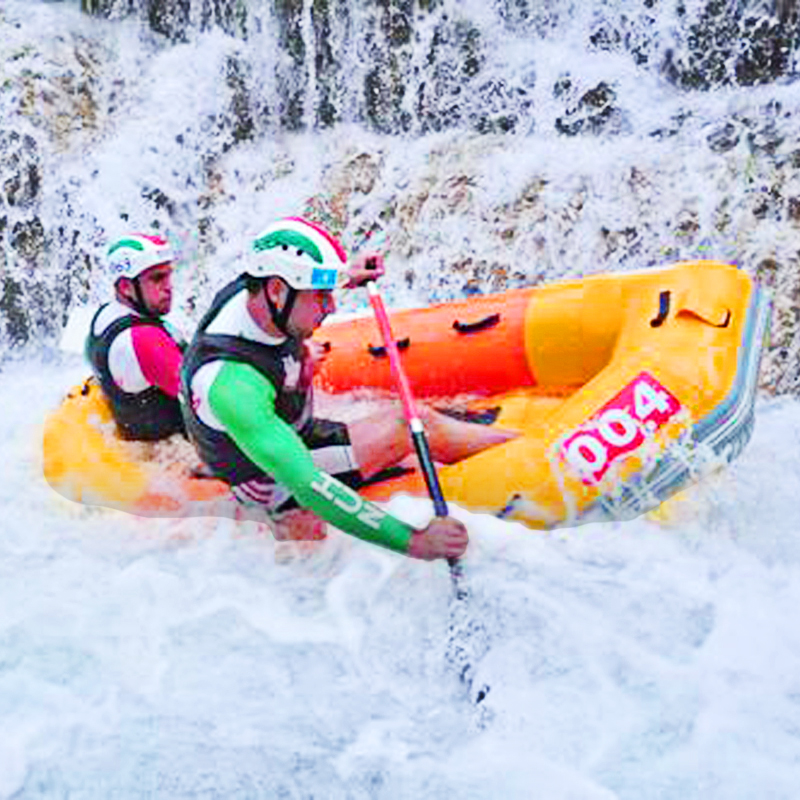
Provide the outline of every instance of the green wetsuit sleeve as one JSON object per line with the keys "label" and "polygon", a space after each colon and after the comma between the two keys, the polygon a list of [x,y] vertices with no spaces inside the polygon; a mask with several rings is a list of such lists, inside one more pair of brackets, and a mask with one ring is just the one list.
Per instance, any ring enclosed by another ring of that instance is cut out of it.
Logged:
{"label": "green wetsuit sleeve", "polygon": [[357,537],[406,554],[414,529],[362,498],[352,489],[316,467],[308,449],[295,430],[278,416],[275,409],[276,390],[269,380],[252,367],[238,362],[225,361],[209,390],[209,405],[235,443],[247,457],[289,490],[301,506],[308,508],[333,525]]}

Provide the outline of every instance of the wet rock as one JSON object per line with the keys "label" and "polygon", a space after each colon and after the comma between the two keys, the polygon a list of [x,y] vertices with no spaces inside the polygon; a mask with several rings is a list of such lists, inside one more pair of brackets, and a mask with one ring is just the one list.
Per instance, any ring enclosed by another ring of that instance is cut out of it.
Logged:
{"label": "wet rock", "polygon": [[346,161],[344,169],[344,180],[349,190],[365,194],[369,194],[375,186],[382,168],[382,158],[369,153],[362,153]]}
{"label": "wet rock", "polygon": [[146,0],[146,15],[150,26],[152,30],[165,36],[172,41],[184,41],[186,37],[190,22],[191,0]]}
{"label": "wet rock", "polygon": [[[324,175],[322,191],[307,199],[302,215],[324,226],[337,234],[342,232],[350,222],[350,205],[354,194],[368,195],[374,188],[379,179],[383,165],[383,156],[379,153],[360,152],[346,158]],[[367,230],[359,230],[356,236],[356,241],[366,237]],[[394,208],[389,213],[394,214]]]}
{"label": "wet rock", "polygon": [[390,45],[394,46],[405,45],[411,42],[413,31],[412,17],[413,11],[413,3],[408,0],[401,0],[401,2],[383,3],[386,12],[381,18],[381,27],[386,38]]}
{"label": "wet rock", "polygon": [[[417,87],[416,106],[416,118],[423,132],[444,130],[462,125],[469,121],[476,127],[480,122],[480,101],[476,96],[476,84],[485,62],[485,58],[480,30],[467,20],[442,18],[437,25],[427,54],[424,73]],[[490,98],[497,86],[485,81],[481,92],[484,98]]]}
{"label": "wet rock", "polygon": [[336,47],[346,36],[351,27],[350,9],[348,4],[339,0],[319,0],[312,4],[311,13],[314,36],[314,62],[316,74],[316,84],[317,100],[315,112],[315,124],[323,128],[331,127],[341,119],[341,106],[346,104],[346,100],[349,90],[349,83],[339,61],[341,54],[341,47]]}
{"label": "wet rock", "polygon": [[671,116],[668,124],[653,131],[649,135],[654,138],[660,140],[672,137],[676,135],[680,132],[687,120],[693,116],[692,112],[682,110],[678,113]]}
{"label": "wet rock", "polygon": [[637,254],[640,241],[638,232],[635,226],[629,226],[620,230],[611,230],[602,226],[600,231],[604,246],[604,252],[603,257],[607,259],[613,254],[622,252],[626,258]]}
{"label": "wet rock", "polygon": [[[486,81],[478,88],[476,110],[472,111],[469,116],[471,127],[480,133],[507,133],[515,131],[522,120],[528,117],[533,105],[526,89],[519,86],[511,86],[502,79]],[[533,131],[533,123],[526,125],[527,134]]]}
{"label": "wet rock", "polygon": [[248,10],[246,0],[203,0],[200,16],[200,26],[203,30],[213,27],[219,27],[229,35],[243,39],[247,39],[248,29]]}
{"label": "wet rock", "polygon": [[29,332],[28,318],[25,309],[24,294],[19,283],[9,276],[3,276],[0,280],[0,319],[4,324],[4,337],[11,346],[19,346],[28,340]]}
{"label": "wet rock", "polygon": [[[597,135],[602,133],[611,134],[621,133],[625,127],[624,115],[621,109],[615,105],[616,94],[610,85],[601,81],[597,86],[585,92],[574,106],[568,108],[566,113],[556,119],[555,126],[558,132],[570,136],[581,134]],[[554,88],[554,93],[559,92],[562,97],[572,89],[571,84],[565,89],[565,82],[562,78]]]}
{"label": "wet rock", "polygon": [[[184,41],[191,22],[191,12],[192,0],[81,0],[81,8],[85,13],[111,19],[118,19],[132,14],[141,13],[147,21],[152,30],[167,37],[172,41]],[[215,13],[224,18],[225,7],[228,3],[211,2],[204,0],[202,18],[207,21]]]}
{"label": "wet rock", "polygon": [[747,143],[749,148],[752,153],[763,153],[773,157],[784,140],[783,134],[778,131],[774,121],[771,121],[756,131],[747,133]]}
{"label": "wet rock", "polygon": [[9,239],[10,244],[20,257],[30,262],[34,262],[44,255],[45,239],[45,230],[39,217],[35,216],[31,219],[17,222],[13,225]]}
{"label": "wet rock", "polygon": [[0,134],[0,190],[0,201],[9,207],[24,209],[31,207],[39,198],[42,181],[42,172],[38,146],[35,139],[29,135],[24,135],[12,130],[2,130]]}
{"label": "wet rock", "polygon": [[411,127],[411,115],[401,106],[407,89],[397,55],[391,54],[366,74],[364,85],[364,94],[367,118],[373,128],[382,133],[396,133],[409,131]]}
{"label": "wet rock", "polygon": [[704,90],[723,85],[753,85],[770,83],[791,73],[800,38],[800,23],[795,9],[784,3],[775,3],[765,9],[763,3],[731,3],[726,0],[709,0],[697,20],[678,32],[679,45],[665,52],[661,69],[669,80],[682,88]]}
{"label": "wet rock", "polygon": [[[465,126],[482,133],[531,132],[533,125],[531,89],[535,83],[535,71],[523,66],[515,76],[486,74],[486,56],[480,28],[469,19],[444,8],[442,0],[378,0],[358,3],[358,14],[346,0],[275,0],[269,3],[250,4],[242,0],[86,0],[86,11],[115,19],[136,12],[152,30],[174,42],[190,38],[192,25],[201,31],[218,26],[230,34],[245,39],[250,31],[274,31],[278,46],[273,65],[277,104],[270,85],[271,123],[288,130],[331,126],[342,120],[364,122],[380,133],[427,132]],[[246,76],[250,68],[239,58],[238,70],[230,64],[225,71],[235,95],[233,114],[238,118],[233,143],[249,139],[260,124],[255,116],[266,108],[266,99],[254,96]],[[368,66],[360,83],[355,85],[347,68],[355,58]],[[241,92],[242,80],[251,91]]]}
{"label": "wet rock", "polygon": [[692,242],[700,229],[699,215],[696,211],[684,209],[679,214],[674,227],[674,235],[685,239]]}
{"label": "wet rock", "polygon": [[494,293],[531,284],[526,274],[506,263],[466,257],[451,264],[446,271],[459,276],[463,282],[460,288],[463,295],[474,295],[486,292]]}
{"label": "wet rock", "polygon": [[277,16],[279,46],[285,57],[277,59],[275,72],[279,97],[278,117],[282,126],[288,130],[300,130],[305,126],[304,115],[305,96],[308,82],[308,73],[306,45],[303,35],[303,0],[275,0],[275,9]]}
{"label": "wet rock", "polygon": [[726,122],[724,125],[716,130],[707,137],[707,141],[710,149],[714,152],[720,154],[727,152],[735,147],[738,143],[740,139],[740,131],[732,122]]}
{"label": "wet rock", "polygon": [[226,75],[226,83],[232,94],[230,107],[232,119],[232,134],[233,144],[254,139],[255,124],[251,101],[251,94],[249,88],[249,65],[238,57],[230,56],[226,59],[225,71]]}
{"label": "wet rock", "polygon": [[110,53],[96,40],[74,34],[66,33],[48,45],[46,53],[34,48],[24,49],[18,67],[2,86],[14,97],[16,109],[32,126],[45,131],[63,150],[71,147],[79,133],[94,134],[106,117],[107,96],[112,95],[117,87],[104,72]]}
{"label": "wet rock", "polygon": [[142,197],[152,202],[158,210],[165,209],[170,217],[174,217],[176,213],[176,205],[160,188],[152,188],[145,186],[141,192]]}
{"label": "wet rock", "polygon": [[82,11],[96,16],[107,17],[117,17],[137,10],[138,0],[81,0],[81,7]]}

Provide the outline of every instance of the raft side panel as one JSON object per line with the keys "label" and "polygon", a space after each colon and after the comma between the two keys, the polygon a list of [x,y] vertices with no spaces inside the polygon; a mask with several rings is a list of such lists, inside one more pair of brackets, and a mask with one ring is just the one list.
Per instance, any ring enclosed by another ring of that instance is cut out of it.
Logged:
{"label": "raft side panel", "polygon": [[[401,353],[401,359],[415,394],[420,397],[444,397],[470,393],[493,395],[537,383],[530,370],[525,352],[523,330],[526,311],[533,289],[522,289],[503,294],[474,297],[464,301],[441,304],[427,308],[397,311],[390,314],[390,322]],[[322,390],[333,393],[345,392],[364,387],[393,392],[395,386],[388,359],[380,353],[383,343],[374,318],[368,317],[322,326],[313,338],[329,348],[321,365],[316,380]]]}

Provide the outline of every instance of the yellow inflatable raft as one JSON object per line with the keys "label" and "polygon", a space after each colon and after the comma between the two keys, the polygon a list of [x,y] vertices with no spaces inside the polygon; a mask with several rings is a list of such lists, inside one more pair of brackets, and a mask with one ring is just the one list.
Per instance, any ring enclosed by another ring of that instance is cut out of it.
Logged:
{"label": "yellow inflatable raft", "polygon": [[223,482],[198,476],[199,463],[190,444],[177,435],[167,442],[150,443],[124,441],[118,437],[110,408],[101,389],[92,377],[69,391],[61,405],[46,418],[43,445],[45,478],[56,491],[72,501],[115,508],[144,516],[191,516],[211,513],[217,500],[228,494],[228,487]]}
{"label": "yellow inflatable raft", "polygon": [[[439,470],[447,501],[542,528],[635,517],[655,507],[711,467],[729,462],[741,452],[752,432],[759,360],[769,317],[769,298],[745,273],[727,264],[706,261],[679,264],[670,268],[597,276],[393,313],[391,322],[415,394],[442,404],[458,403],[474,419],[521,431],[521,437]],[[44,472],[53,488],[72,499],[157,516],[216,514],[214,502],[228,493],[223,482],[195,477],[184,467],[148,461],[131,444],[116,440],[107,406],[98,388],[90,382],[75,389],[45,423]],[[391,390],[393,383],[375,320],[368,317],[323,326],[315,336],[328,350],[318,376],[319,386],[327,392],[347,392],[364,387]],[[362,494],[380,500],[399,492],[425,496],[424,481],[412,470],[364,489]]]}

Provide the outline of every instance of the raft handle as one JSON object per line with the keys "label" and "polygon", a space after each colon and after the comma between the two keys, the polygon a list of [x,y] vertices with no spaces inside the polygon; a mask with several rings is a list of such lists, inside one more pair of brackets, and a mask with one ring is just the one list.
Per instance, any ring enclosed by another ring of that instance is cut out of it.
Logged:
{"label": "raft handle", "polygon": [[499,323],[501,319],[500,313],[495,313],[473,323],[463,323],[458,320],[454,321],[452,327],[461,334],[467,334],[476,332],[493,327]]}
{"label": "raft handle", "polygon": [[660,327],[664,322],[666,320],[669,313],[670,303],[670,291],[662,291],[659,296],[659,310],[658,314],[650,323],[651,327]]}
{"label": "raft handle", "polygon": [[[368,350],[371,355],[378,358],[387,356],[386,346],[376,346],[368,345]],[[407,349],[410,345],[410,337],[408,337],[396,341],[397,349],[401,351]]]}

